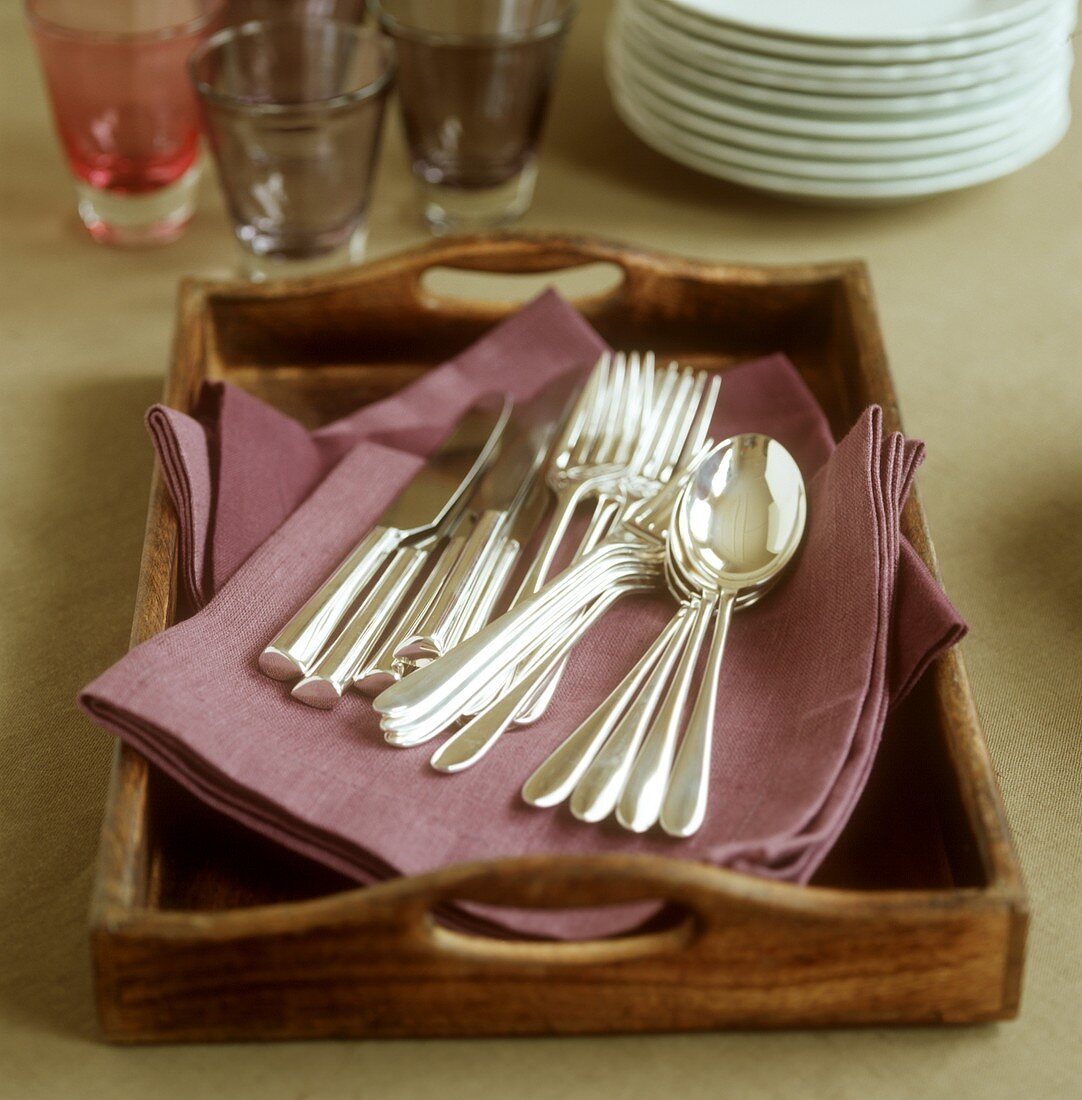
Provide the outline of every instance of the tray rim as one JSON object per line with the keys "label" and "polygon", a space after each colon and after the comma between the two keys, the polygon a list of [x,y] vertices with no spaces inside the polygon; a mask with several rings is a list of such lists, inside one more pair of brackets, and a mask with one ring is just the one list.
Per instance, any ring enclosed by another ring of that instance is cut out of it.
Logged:
{"label": "tray rim", "polygon": [[[1026,895],[996,780],[958,647],[951,649],[931,671],[943,723],[956,731],[947,746],[988,884],[955,889],[866,891],[773,882],[675,857],[618,855],[515,857],[461,865],[314,899],[210,912],[164,910],[143,903],[149,870],[140,865],[149,767],[142,757],[119,743],[115,751],[90,914],[91,937],[99,970],[111,940],[154,938],[164,941],[261,935],[365,920],[367,914],[398,905],[424,908],[472,883],[551,873],[561,882],[592,876],[611,883],[635,877],[665,887],[669,895],[685,893],[697,906],[707,892],[730,907],[780,914],[808,913],[841,920],[877,913],[886,919],[963,909],[1005,917],[1010,928],[1004,973],[1003,1016],[1017,1010],[1028,913]],[[420,275],[432,265],[520,273],[523,249],[535,249],[536,271],[600,262],[617,263],[628,277],[665,277],[756,287],[837,283],[857,317],[876,319],[867,267],[860,260],[790,265],[731,264],[697,260],[586,237],[518,232],[451,238],[409,248],[341,273],[267,283],[191,278],[181,282],[171,364],[165,380],[163,401],[184,408],[193,396],[181,366],[182,356],[215,354],[207,307],[212,300],[261,300],[321,294],[394,277],[409,285],[423,307],[438,311],[446,305],[420,291]],[[155,464],[131,641],[135,645],[166,625],[175,595],[176,525],[168,495]],[[854,330],[864,382],[876,390],[888,428],[900,427],[900,418],[877,322]],[[902,517],[908,536],[933,572],[939,572],[916,491]],[[485,318],[508,310],[495,304],[454,299],[458,314]],[[587,313],[618,298],[627,284],[575,303]],[[603,941],[579,941],[583,950]]]}

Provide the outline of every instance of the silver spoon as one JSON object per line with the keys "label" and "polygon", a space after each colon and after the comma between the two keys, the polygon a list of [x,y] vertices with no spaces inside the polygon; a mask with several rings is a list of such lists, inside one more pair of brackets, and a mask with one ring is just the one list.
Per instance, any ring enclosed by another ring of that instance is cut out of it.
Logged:
{"label": "silver spoon", "polygon": [[[678,505],[670,532],[670,560],[677,577],[712,604],[715,621],[705,674],[685,730],[683,741],[668,780],[660,813],[661,825],[668,834],[686,838],[698,830],[704,819],[718,684],[733,606],[741,595],[773,584],[792,559],[802,539],[806,518],[806,489],[795,460],[779,442],[762,435],[746,434],[720,444],[698,467]],[[622,796],[619,817],[628,827],[639,828],[650,813],[636,813],[634,804],[625,805]],[[655,764],[667,772],[671,753]],[[644,782],[656,799],[657,783]]]}
{"label": "silver spoon", "polygon": [[[680,695],[666,692],[682,654],[691,648],[692,669],[711,616],[700,616],[703,593],[700,585],[689,586],[675,570],[668,551],[664,578],[681,607],[626,678],[572,734],[545,760],[526,782],[521,793],[526,802],[539,807],[553,806],[572,796],[571,813],[585,821],[601,821],[615,809],[644,739],[662,720],[657,708],[664,698],[669,719],[678,725],[684,706]],[[689,467],[687,485],[701,463],[721,448],[730,446],[731,439],[702,452]],[[737,607],[748,606],[762,596],[762,590],[750,587],[738,596]],[[674,499],[668,519],[675,518],[687,484]],[[665,787],[661,788],[651,824],[656,821]],[[701,617],[698,636],[695,640],[694,620]],[[690,683],[679,689],[686,698]]]}

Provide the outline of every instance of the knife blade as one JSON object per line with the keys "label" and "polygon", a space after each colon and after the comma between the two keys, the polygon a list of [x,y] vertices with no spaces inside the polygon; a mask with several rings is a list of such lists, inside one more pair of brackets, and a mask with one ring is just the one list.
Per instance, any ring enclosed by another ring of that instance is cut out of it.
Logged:
{"label": "knife blade", "polygon": [[362,539],[264,650],[258,660],[260,671],[278,680],[291,680],[303,675],[317,658],[360,593],[390,555],[403,544],[447,526],[458,513],[492,460],[509,420],[513,402],[506,396],[489,394],[471,406],[413,480],[381,516],[375,527]]}
{"label": "knife blade", "polygon": [[544,468],[550,445],[569,414],[578,380],[563,376],[544,389],[538,396],[512,413],[500,452],[481,481],[469,505],[479,516],[444,586],[412,635],[395,654],[412,660],[438,657],[460,638],[489,573],[496,567],[508,524],[518,527],[516,520],[529,499]]}

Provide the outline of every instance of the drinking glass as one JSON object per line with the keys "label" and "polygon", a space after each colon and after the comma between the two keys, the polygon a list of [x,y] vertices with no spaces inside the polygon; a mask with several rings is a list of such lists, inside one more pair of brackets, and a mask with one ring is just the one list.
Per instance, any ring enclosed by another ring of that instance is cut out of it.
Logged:
{"label": "drinking glass", "polygon": [[564,36],[577,6],[577,0],[472,0],[468,4],[449,0],[369,0],[385,31],[394,38],[398,55],[398,91],[403,120],[424,217],[434,232],[489,228],[510,223],[526,211],[531,203],[536,177],[536,149]]}
{"label": "drinking glass", "polygon": [[52,105],[58,135],[75,182],[80,217],[95,241],[121,245],[167,243],[180,235],[193,215],[198,178],[199,126],[197,105],[186,78],[185,64],[194,46],[209,32],[222,7],[222,0],[26,0],[26,9]]}
{"label": "drinking glass", "polygon": [[301,20],[324,19],[342,22],[363,22],[366,14],[365,0],[227,0],[227,10],[224,24],[233,25],[252,21],[283,20]]}
{"label": "drinking glass", "polygon": [[276,274],[301,274],[361,260],[364,250],[367,210],[387,96],[393,76],[393,46],[377,29],[324,20],[256,21],[218,31],[198,48],[190,60],[191,75],[201,101],[205,127],[247,275],[258,280]]}

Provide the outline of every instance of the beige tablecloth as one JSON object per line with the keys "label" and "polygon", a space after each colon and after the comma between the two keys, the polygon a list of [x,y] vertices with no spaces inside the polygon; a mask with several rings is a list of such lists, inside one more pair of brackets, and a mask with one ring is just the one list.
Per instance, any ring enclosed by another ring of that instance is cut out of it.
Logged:
{"label": "beige tablecloth", "polygon": [[[968,1029],[712,1035],[601,1040],[328,1044],[116,1050],[100,1042],[93,1016],[85,929],[88,897],[112,744],[74,712],[75,690],[126,649],[151,464],[141,413],[158,394],[169,347],[176,282],[185,273],[225,272],[234,259],[212,178],[205,181],[203,209],[186,238],[164,250],[126,254],[95,247],[79,230],[19,8],[9,0],[0,14],[0,560],[5,719],[0,730],[0,1096],[7,1097],[382,1097],[750,1097],[1062,1097],[1082,1095],[1079,1018],[1082,989],[1082,423],[1082,127],[1041,163],[990,187],[894,209],[856,211],[802,207],[753,196],[668,163],[631,137],[614,118],[599,67],[605,2],[588,0],[572,35],[546,140],[537,198],[525,227],[589,232],[711,259],[782,262],[859,256],[869,260],[908,431],[929,441],[930,459],[919,477],[949,592],[972,625],[965,652],[1031,892],[1033,919],[1022,1017],[1014,1023]],[[371,253],[379,255],[422,240],[396,123],[385,147],[371,223]]]}

